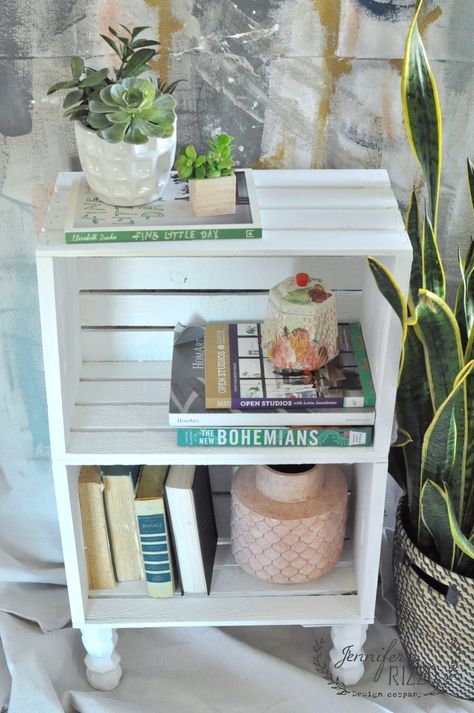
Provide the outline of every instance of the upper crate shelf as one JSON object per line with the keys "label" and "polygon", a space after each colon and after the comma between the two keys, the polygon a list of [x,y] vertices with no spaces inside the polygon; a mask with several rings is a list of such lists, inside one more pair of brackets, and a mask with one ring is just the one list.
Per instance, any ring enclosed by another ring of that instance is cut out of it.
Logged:
{"label": "upper crate shelf", "polygon": [[63,173],[59,175],[47,218],[37,249],[38,256],[87,257],[166,256],[234,256],[335,255],[394,255],[409,251],[411,247],[385,170],[303,170],[254,170],[254,177],[263,225],[263,238],[246,240],[220,240],[99,244],[66,244],[64,238],[64,224],[73,173]]}

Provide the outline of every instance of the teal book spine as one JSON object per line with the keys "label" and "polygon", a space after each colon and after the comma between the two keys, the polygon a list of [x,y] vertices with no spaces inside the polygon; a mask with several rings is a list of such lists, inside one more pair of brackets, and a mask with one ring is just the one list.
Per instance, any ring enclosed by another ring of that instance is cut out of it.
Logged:
{"label": "teal book spine", "polygon": [[142,514],[137,514],[139,532],[145,572],[149,595],[156,597],[163,597],[174,596],[174,583],[169,542],[164,513]]}
{"label": "teal book spine", "polygon": [[372,445],[373,433],[373,427],[283,428],[285,427],[239,428],[202,427],[198,428],[177,428],[177,445],[187,447],[336,447],[366,447]]}

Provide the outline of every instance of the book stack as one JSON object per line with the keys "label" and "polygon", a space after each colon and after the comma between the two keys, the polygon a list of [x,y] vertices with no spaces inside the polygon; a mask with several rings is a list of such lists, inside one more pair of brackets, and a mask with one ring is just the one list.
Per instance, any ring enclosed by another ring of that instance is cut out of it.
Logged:
{"label": "book stack", "polygon": [[90,589],[114,589],[118,582],[146,580],[148,594],[153,597],[170,597],[177,593],[209,594],[217,541],[217,533],[208,468],[203,466],[144,466],[90,466],[81,468],[78,486],[86,564]]}
{"label": "book stack", "polygon": [[372,445],[375,416],[375,393],[360,323],[338,324],[339,355],[323,368],[313,372],[286,372],[277,369],[262,352],[261,323],[222,323],[202,327],[177,325],[175,329],[170,393],[169,424],[176,427],[178,446],[256,446],[359,447]]}

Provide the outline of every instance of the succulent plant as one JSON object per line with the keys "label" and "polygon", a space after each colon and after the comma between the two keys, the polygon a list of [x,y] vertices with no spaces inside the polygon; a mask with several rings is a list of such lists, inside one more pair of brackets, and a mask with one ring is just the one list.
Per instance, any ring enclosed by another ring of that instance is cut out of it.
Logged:
{"label": "succulent plant", "polygon": [[180,150],[180,154],[176,162],[175,167],[178,172],[179,177],[184,180],[191,179],[215,178],[232,174],[234,169],[235,163],[232,153],[235,148],[232,144],[232,137],[226,134],[220,134],[216,136],[215,141],[210,140],[206,141],[210,149],[207,153],[198,154],[194,146],[190,145],[184,147]]}
{"label": "succulent plant", "polygon": [[[118,130],[106,132],[105,130],[116,126],[117,122],[109,121],[107,125],[95,126],[90,122],[91,117],[99,112],[91,111],[90,102],[102,102],[101,93],[103,89],[110,88],[127,79],[135,78],[152,68],[148,62],[158,53],[154,46],[159,45],[159,41],[137,37],[149,27],[143,26],[130,29],[120,24],[125,33],[120,35],[118,31],[111,27],[108,28],[111,36],[100,35],[118,56],[121,65],[113,69],[114,77],[109,76],[109,68],[95,69],[87,66],[81,57],[73,57],[71,61],[72,80],[58,82],[49,88],[48,95],[60,90],[70,89],[63,102],[64,115],[72,120],[79,120],[87,127],[96,130],[101,137],[108,141],[117,141],[121,139],[106,138],[107,134],[113,137],[119,134]],[[151,103],[157,102],[161,95],[173,95],[179,80],[168,84],[158,78],[155,85],[147,79],[154,89],[154,96]],[[160,115],[160,119],[148,122],[164,127],[169,123],[164,114],[175,106],[161,101],[154,116]],[[129,143],[145,143],[144,137],[159,134],[146,134],[142,131],[131,129],[129,120],[126,129]],[[109,112],[113,113],[119,111],[115,102]],[[169,129],[161,129],[160,136],[167,136]],[[151,97],[151,89],[143,90],[147,97]],[[138,141],[132,140],[133,135],[137,137]],[[137,95],[134,101],[139,101]],[[156,131],[153,127],[149,131]]]}
{"label": "succulent plant", "polygon": [[175,114],[174,110],[175,100],[170,94],[161,94],[155,84],[150,80],[133,77],[128,77],[100,90],[99,98],[90,100],[87,121],[90,126],[95,129],[100,137],[111,143],[116,143],[123,140],[128,143],[137,144],[147,143],[149,137],[164,138],[172,135],[174,128]]}

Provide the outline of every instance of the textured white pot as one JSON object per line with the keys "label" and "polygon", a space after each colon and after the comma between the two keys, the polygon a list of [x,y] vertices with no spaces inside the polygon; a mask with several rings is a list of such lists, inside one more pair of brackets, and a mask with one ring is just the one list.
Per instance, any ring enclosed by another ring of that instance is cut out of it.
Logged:
{"label": "textured white pot", "polygon": [[118,143],[109,143],[98,137],[94,131],[85,127],[81,122],[75,121],[76,141],[81,165],[90,187],[100,200],[109,204],[121,206],[136,206],[148,204],[161,196],[168,181],[175,157],[176,145],[176,121],[173,136],[164,139],[150,138],[146,144],[134,145],[122,141]]}

